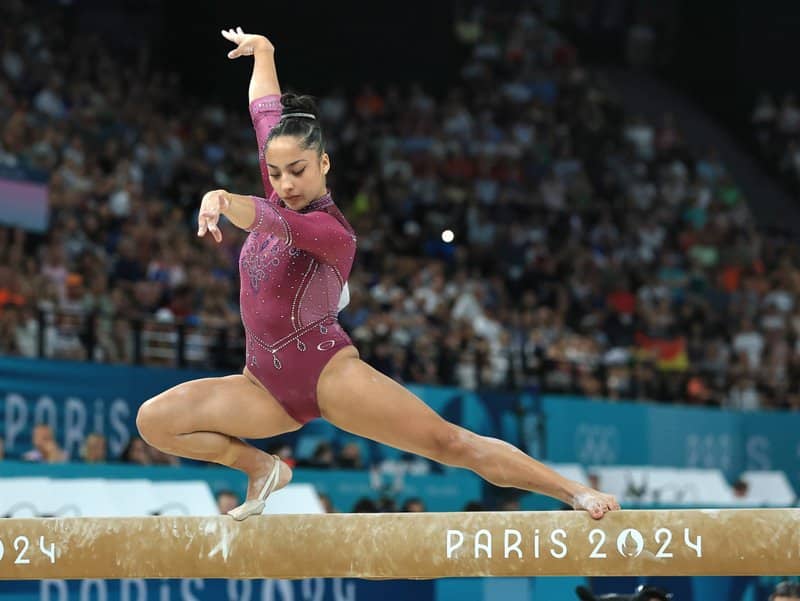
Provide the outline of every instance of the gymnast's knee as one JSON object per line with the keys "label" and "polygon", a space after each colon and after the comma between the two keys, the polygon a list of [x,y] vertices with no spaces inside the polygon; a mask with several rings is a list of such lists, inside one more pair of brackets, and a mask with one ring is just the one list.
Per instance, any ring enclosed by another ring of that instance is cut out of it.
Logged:
{"label": "gymnast's knee", "polygon": [[163,394],[156,397],[151,398],[141,405],[138,411],[136,419],[136,425],[142,439],[152,446],[160,448],[162,440],[169,436],[168,428],[170,424],[174,424],[174,416],[170,416],[165,406],[167,404]]}
{"label": "gymnast's knee", "polygon": [[472,462],[472,456],[475,450],[473,442],[474,434],[460,427],[453,424],[448,423],[435,430],[433,437],[433,451],[434,459],[444,464],[454,466],[469,466]]}

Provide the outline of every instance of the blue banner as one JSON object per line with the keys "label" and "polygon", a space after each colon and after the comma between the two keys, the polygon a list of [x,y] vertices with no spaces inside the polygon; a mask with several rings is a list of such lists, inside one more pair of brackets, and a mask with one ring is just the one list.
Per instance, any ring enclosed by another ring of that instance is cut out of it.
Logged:
{"label": "blue banner", "polygon": [[[89,432],[103,433],[108,439],[110,456],[115,457],[123,450],[130,436],[136,433],[135,418],[139,406],[149,398],[179,383],[200,378],[222,375],[204,371],[130,366],[103,365],[65,361],[2,358],[0,362],[0,394],[4,409],[0,416],[0,433],[5,439],[7,457],[18,457],[30,449],[32,427],[38,423],[46,423],[52,426],[59,442],[70,457],[77,458],[80,445]],[[492,393],[481,395],[455,388],[410,386],[410,390],[421,397],[435,410],[446,418],[479,433],[501,438],[515,444],[520,442],[517,404],[521,401],[517,395]],[[336,443],[349,437],[320,419],[308,425],[291,440],[307,435],[313,444],[315,435]],[[374,443],[363,442],[368,461],[399,457],[400,452]]]}
{"label": "blue banner", "polygon": [[13,601],[104,601],[109,600],[138,601],[351,601],[381,599],[381,601],[434,601],[434,586],[432,581],[370,581],[351,579],[259,580],[185,579],[181,580],[91,580],[69,581],[60,580],[0,582],[0,597]]}
{"label": "blue banner", "polygon": [[108,441],[109,455],[115,457],[121,453],[131,436],[136,433],[135,420],[138,407],[149,398],[168,388],[185,381],[210,376],[208,372],[126,366],[112,366],[64,361],[34,360],[18,358],[5,358],[0,361],[0,393],[4,407],[0,432],[5,440],[7,457],[18,457],[31,448],[31,431],[36,423],[46,423],[52,427],[60,444],[70,458],[77,459],[82,442],[89,433],[97,432],[105,435]]}
{"label": "blue banner", "polygon": [[795,486],[795,490],[800,490],[800,430],[800,414],[777,413],[755,413],[742,416],[742,439],[745,467],[751,470],[783,470]]}
{"label": "blue banner", "polygon": [[[796,488],[800,489],[800,414],[781,412],[739,413],[721,410],[638,403],[606,403],[574,397],[544,396],[541,414],[532,410],[535,399],[528,395],[468,392],[456,388],[412,386],[408,387],[445,418],[478,433],[493,436],[527,448],[534,455],[555,462],[579,463],[585,465],[646,465],[721,469],[731,480],[746,469],[776,469],[785,471]],[[135,430],[135,416],[141,402],[180,382],[217,374],[199,371],[100,365],[84,363],[6,358],[0,360],[0,397],[3,403],[0,431],[5,440],[7,456],[14,458],[30,449],[32,426],[41,422],[51,424],[63,448],[74,459],[87,433],[100,432],[108,438],[110,456],[118,456]],[[298,446],[308,453],[320,439],[341,443],[352,437],[317,419],[290,439],[306,443]],[[403,453],[359,438],[368,462],[397,458]]]}
{"label": "blue banner", "polygon": [[[529,395],[471,392],[445,387],[412,386],[408,387],[445,418],[477,432],[524,446],[532,454],[552,462],[579,463],[585,465],[641,465],[719,468],[731,479],[746,469],[776,469],[785,471],[796,488],[800,489],[800,414],[781,412],[739,413],[721,410],[638,403],[606,403],[574,397],[544,396],[541,414],[533,410],[536,401]],[[31,448],[31,428],[40,421],[52,425],[63,448],[75,459],[86,434],[96,431],[107,435],[111,457],[118,456],[135,430],[135,416],[141,402],[178,383],[215,374],[202,371],[99,365],[84,363],[6,358],[0,360],[0,397],[3,403],[0,431],[5,440],[7,456],[14,458]],[[319,419],[289,438],[308,454],[321,438],[338,444],[353,438]],[[397,458],[403,453],[359,438],[368,462]]]}
{"label": "blue banner", "polygon": [[542,400],[546,427],[546,457],[551,462],[581,463],[586,466],[599,465],[644,465],[720,469],[731,481],[746,470],[782,470],[787,474],[796,490],[800,490],[800,414],[783,412],[736,412],[714,409],[635,403],[605,403],[574,397],[547,396]]}
{"label": "blue banner", "polygon": [[189,579],[152,580],[0,581],[0,597],[6,601],[302,601],[426,601],[450,601],[457,599],[476,601],[535,601],[550,599],[562,601],[577,600],[575,586],[589,586],[596,595],[615,593],[631,594],[638,584],[649,584],[661,587],[673,593],[675,599],[683,601],[751,601],[767,598],[777,582],[778,578],[739,577],[605,578],[551,577],[547,578],[465,578],[415,581],[405,580],[370,581],[357,579],[251,580]]}

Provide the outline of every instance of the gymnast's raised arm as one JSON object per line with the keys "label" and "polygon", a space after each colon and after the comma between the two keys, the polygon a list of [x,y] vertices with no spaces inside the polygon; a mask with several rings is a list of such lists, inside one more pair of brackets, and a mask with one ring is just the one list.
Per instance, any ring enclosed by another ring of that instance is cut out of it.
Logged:
{"label": "gymnast's raised arm", "polygon": [[254,56],[253,69],[249,86],[249,108],[258,143],[259,164],[266,199],[272,194],[273,189],[269,179],[264,153],[266,141],[270,131],[280,119],[282,108],[280,100],[281,92],[274,58],[275,49],[272,43],[264,36],[244,33],[241,28],[221,31],[224,37],[238,46],[227,54],[232,59],[242,56]]}

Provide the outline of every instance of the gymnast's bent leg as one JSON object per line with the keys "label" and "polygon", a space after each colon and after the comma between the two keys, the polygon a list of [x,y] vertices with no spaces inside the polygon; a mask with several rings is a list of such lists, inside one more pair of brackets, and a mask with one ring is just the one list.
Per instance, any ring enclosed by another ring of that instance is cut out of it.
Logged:
{"label": "gymnast's bent leg", "polygon": [[[248,474],[247,500],[255,499],[259,495],[275,466],[275,459],[270,455],[244,442],[239,438],[267,438],[299,429],[302,425],[291,418],[275,398],[245,370],[245,374],[196,380],[180,384],[148,400],[140,407],[137,417],[137,426],[143,438],[151,445],[168,453],[183,457],[213,462],[235,468]],[[276,482],[271,490],[282,488],[291,480],[291,470],[284,462],[279,462]]]}
{"label": "gymnast's bent leg", "polygon": [[538,492],[559,499],[577,509],[586,509],[594,519],[600,518],[608,511],[619,509],[617,499],[565,478],[506,442],[478,435],[444,420],[420,399],[396,382],[360,360],[354,347],[348,347],[339,351],[324,368],[317,386],[318,404],[323,417],[339,428],[393,447],[417,454],[447,465],[470,469],[494,485]]}

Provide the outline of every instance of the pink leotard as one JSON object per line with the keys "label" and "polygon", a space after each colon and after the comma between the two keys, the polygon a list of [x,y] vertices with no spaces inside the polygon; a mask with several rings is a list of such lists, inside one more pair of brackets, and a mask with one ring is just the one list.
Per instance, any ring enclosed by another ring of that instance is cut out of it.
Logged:
{"label": "pink leotard", "polygon": [[258,141],[260,164],[266,199],[253,197],[255,217],[240,253],[240,308],[246,335],[247,368],[273,395],[296,421],[303,423],[320,416],[316,393],[317,379],[328,360],[339,350],[352,343],[337,321],[337,308],[342,290],[349,276],[356,249],[356,239],[353,230],[328,194],[315,200],[299,212],[288,208],[272,189],[264,155],[264,146],[269,132],[279,119],[281,112],[280,96],[258,98],[250,104],[250,110]]}

